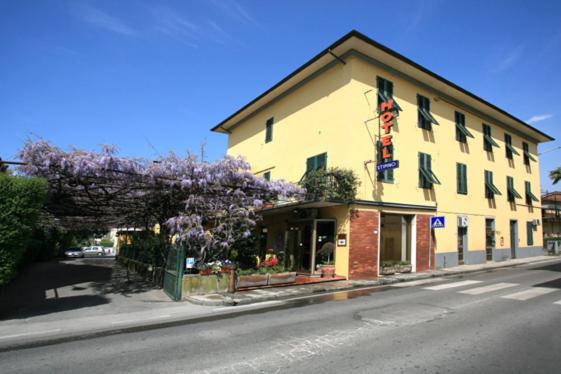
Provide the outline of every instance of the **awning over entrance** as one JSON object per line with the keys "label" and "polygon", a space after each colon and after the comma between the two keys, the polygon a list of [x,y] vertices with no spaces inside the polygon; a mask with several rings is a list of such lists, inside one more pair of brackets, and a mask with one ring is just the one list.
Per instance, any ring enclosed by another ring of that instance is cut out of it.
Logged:
{"label": "awning over entrance", "polygon": [[264,216],[275,214],[286,213],[295,210],[300,209],[304,209],[319,208],[337,206],[342,205],[346,205],[346,203],[340,202],[318,201],[312,201],[308,202],[300,202],[283,204],[272,208],[265,208],[259,212]]}

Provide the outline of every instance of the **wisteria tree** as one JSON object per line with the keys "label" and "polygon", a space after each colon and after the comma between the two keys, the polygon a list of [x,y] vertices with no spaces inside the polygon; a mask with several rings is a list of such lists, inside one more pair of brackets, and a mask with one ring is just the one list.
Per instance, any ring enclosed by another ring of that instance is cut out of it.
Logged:
{"label": "wisteria tree", "polygon": [[119,157],[114,147],[106,146],[98,153],[76,149],[65,151],[45,141],[27,141],[19,155],[25,165],[20,167],[20,172],[45,178],[48,182],[49,192],[46,209],[60,219],[61,224],[67,227],[97,229],[115,227],[140,227],[149,229],[158,223],[160,227],[160,253],[164,259],[172,236],[202,259],[226,258],[230,249],[235,242],[250,235],[258,217],[258,212],[264,203],[301,198],[305,191],[299,187],[283,181],[268,181],[252,174],[249,163],[240,158],[227,157],[216,162],[202,162],[192,155],[182,158],[172,153],[155,161],[138,158]]}

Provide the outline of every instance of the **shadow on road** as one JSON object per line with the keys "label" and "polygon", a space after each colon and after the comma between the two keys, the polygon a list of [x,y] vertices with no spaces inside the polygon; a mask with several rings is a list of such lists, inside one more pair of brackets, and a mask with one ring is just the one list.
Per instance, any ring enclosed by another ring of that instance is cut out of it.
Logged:
{"label": "shadow on road", "polygon": [[0,293],[0,320],[14,318],[21,319],[41,315],[107,304],[111,302],[111,296],[117,294],[127,297],[131,294],[144,292],[156,288],[149,282],[130,276],[114,259],[88,259],[57,261],[35,263],[26,268],[22,273]]}
{"label": "shadow on road", "polygon": [[[554,263],[554,264],[537,267],[532,267],[528,269],[530,270],[539,270],[544,271],[561,272],[561,263]],[[561,289],[561,277],[556,279],[538,284],[532,285],[535,287],[539,287],[554,288]]]}

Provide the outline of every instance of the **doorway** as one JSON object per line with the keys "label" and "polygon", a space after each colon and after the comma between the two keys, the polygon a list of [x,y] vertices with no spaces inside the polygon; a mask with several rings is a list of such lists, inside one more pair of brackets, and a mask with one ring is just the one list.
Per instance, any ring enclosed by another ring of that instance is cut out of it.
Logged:
{"label": "doorway", "polygon": [[516,258],[516,251],[518,240],[518,236],[517,221],[515,220],[511,220],[510,223],[510,238],[511,254],[511,258],[514,259]]}
{"label": "doorway", "polygon": [[289,270],[304,274],[314,274],[318,265],[323,265],[334,264],[335,251],[336,221],[333,219],[307,219],[305,220],[291,222],[288,227],[287,238],[287,256],[285,266]]}
{"label": "doorway", "polygon": [[318,270],[318,265],[334,265],[335,261],[335,248],[336,222],[332,219],[317,219],[315,222],[315,247],[312,248],[315,250],[314,269]]}
{"label": "doorway", "polygon": [[458,244],[457,242],[458,258],[458,264],[462,266],[465,262],[465,253],[467,250],[467,227],[462,227],[458,226],[457,229],[457,236]]}
{"label": "doorway", "polygon": [[310,273],[310,267],[311,240],[312,230],[312,222],[314,221],[310,220],[305,222],[295,222],[290,224],[288,228],[288,237],[286,263],[285,265],[289,270],[301,273]]}
{"label": "doorway", "polygon": [[495,247],[495,223],[494,219],[486,219],[485,222],[485,232],[486,254],[486,260],[488,261],[492,261],[493,259],[493,251]]}
{"label": "doorway", "polygon": [[380,263],[387,262],[407,262],[412,263],[412,224],[414,215],[406,215],[382,213],[380,227]]}

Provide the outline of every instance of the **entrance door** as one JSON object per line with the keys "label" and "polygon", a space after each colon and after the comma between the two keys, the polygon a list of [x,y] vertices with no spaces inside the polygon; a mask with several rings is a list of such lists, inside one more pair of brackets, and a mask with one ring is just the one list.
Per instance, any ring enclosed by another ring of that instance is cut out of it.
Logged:
{"label": "entrance door", "polygon": [[317,270],[318,265],[334,265],[335,243],[335,238],[336,224],[335,220],[329,219],[318,219],[316,222],[316,236],[315,249],[316,251],[315,266]]}
{"label": "entrance door", "polygon": [[460,227],[458,226],[457,230],[458,244],[457,249],[458,247],[458,263],[461,265],[465,264],[464,263],[464,256],[465,252],[467,249],[467,227]]}
{"label": "entrance door", "polygon": [[494,219],[486,219],[485,221],[486,255],[486,260],[488,261],[492,261],[493,259],[493,250],[495,246]]}
{"label": "entrance door", "polygon": [[307,222],[299,222],[290,224],[288,232],[288,268],[293,271],[307,273],[311,273],[311,247],[312,225],[312,221]]}
{"label": "entrance door", "polygon": [[511,254],[511,258],[516,258],[516,249],[518,241],[518,237],[517,222],[516,220],[511,220],[510,223],[510,238]]}

